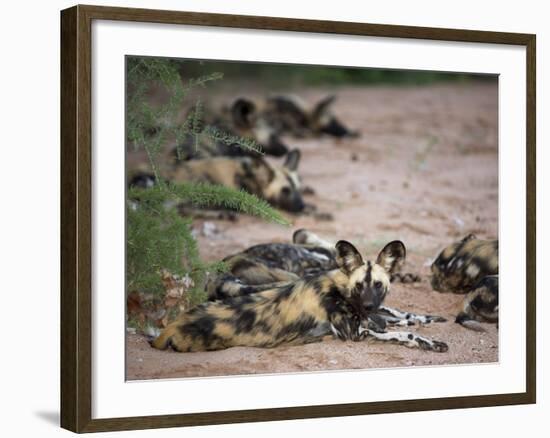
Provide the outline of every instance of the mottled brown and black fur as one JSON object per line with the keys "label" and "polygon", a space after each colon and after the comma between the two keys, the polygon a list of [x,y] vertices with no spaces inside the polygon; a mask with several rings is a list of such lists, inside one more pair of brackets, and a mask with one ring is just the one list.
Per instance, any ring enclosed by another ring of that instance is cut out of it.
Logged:
{"label": "mottled brown and black fur", "polygon": [[[209,299],[217,299],[249,293],[254,293],[258,288],[250,288],[250,286],[268,285],[279,282],[292,281],[338,268],[336,251],[334,245],[321,239],[314,234],[302,228],[294,233],[292,243],[268,243],[255,245],[238,253],[226,257],[224,261],[229,267],[228,272],[208,284]],[[401,255],[395,258],[395,265],[389,270],[390,282],[397,280],[405,282],[420,281],[418,276],[410,273],[404,274],[400,273],[401,265],[405,257],[405,250],[403,246]]]}
{"label": "mottled brown and black fur", "polygon": [[478,322],[498,323],[499,315],[499,310],[498,275],[494,275],[485,277],[478,282],[466,296],[463,303],[463,310],[457,316],[455,322],[467,328],[478,331],[484,331],[483,327]]}
{"label": "mottled brown and black fur", "polygon": [[[299,138],[314,137],[322,135],[327,135],[338,138],[359,136],[357,132],[349,129],[332,113],[331,108],[336,96],[329,96],[310,106],[296,96],[280,95],[269,97],[265,100],[256,102],[246,97],[240,97],[236,99],[229,105],[224,107],[217,113],[210,111],[202,112],[202,125],[212,127],[226,134],[252,140],[257,143],[265,154],[276,156],[283,156],[290,150],[280,136],[289,134]],[[223,141],[216,140],[207,135],[200,135],[198,148],[195,136],[190,136],[173,150],[174,161],[178,163],[194,159],[200,159],[218,156],[248,156],[259,157],[258,153],[253,150]]]}
{"label": "mottled brown and black fur", "polygon": [[[228,271],[211,279],[206,286],[209,300],[223,299],[256,293],[266,289],[284,286],[295,281],[338,268],[338,260],[334,245],[320,238],[310,231],[300,229],[293,234],[293,243],[269,243],[256,245],[236,254],[228,256],[224,260],[228,267]],[[387,325],[404,326],[446,321],[442,317],[430,315],[421,315],[402,311],[382,305],[390,287],[369,288],[361,305],[362,312],[366,313],[370,328],[379,332],[384,331]],[[406,255],[405,246],[392,244],[382,250],[387,262],[391,257],[392,262],[385,271],[384,276],[388,275],[391,282],[396,281],[409,282],[421,280],[417,275],[399,273]],[[375,268],[374,273],[380,273]]]}
{"label": "mottled brown and black fur", "polygon": [[[370,264],[365,264],[354,246],[345,241],[339,241],[336,246],[339,269],[326,272],[279,287],[248,295],[221,300],[207,302],[183,314],[165,329],[152,343],[155,348],[164,349],[170,346],[177,351],[217,350],[235,346],[274,347],[281,344],[299,344],[316,340],[332,332],[343,340],[360,340],[367,334],[360,330],[361,316],[357,311],[356,304],[362,301],[368,287],[372,287],[371,279],[373,268]],[[389,275],[384,279],[389,285]],[[384,269],[379,265],[375,271]]]}
{"label": "mottled brown and black fur", "polygon": [[270,155],[281,156],[285,155],[289,150],[287,146],[281,139],[280,134],[269,122],[265,117],[262,110],[251,100],[244,98],[236,98],[229,107],[222,110],[222,116],[225,126],[229,125],[232,131],[242,137],[254,139],[262,148],[263,152]]}
{"label": "mottled brown and black fur", "polygon": [[[302,212],[306,206],[301,195],[301,183],[298,173],[298,167],[300,160],[300,151],[296,149],[288,153],[282,166],[275,166],[260,157],[216,157],[186,161],[180,163],[162,171],[162,175],[167,181],[178,182],[201,182],[219,185],[248,192],[268,201],[272,205],[291,212]],[[129,173],[129,185],[145,188],[149,187],[155,183],[155,176],[149,172],[137,169]]]}
{"label": "mottled brown and black fur", "polygon": [[[202,129],[206,127],[214,129],[224,134],[226,138],[232,136],[254,141],[264,154],[281,157],[289,152],[289,148],[282,140],[279,134],[261,115],[253,102],[246,99],[238,98],[229,106],[216,113],[211,110],[203,110],[201,115]],[[218,156],[228,156],[233,157],[248,156],[257,157],[262,156],[252,149],[243,147],[235,143],[231,143],[225,140],[217,140],[210,135],[205,134],[198,137],[198,146],[196,137],[190,135],[173,150],[174,161],[177,163],[194,159],[200,159]],[[192,110],[189,115],[192,115]]]}
{"label": "mottled brown and black fur", "polygon": [[[335,247],[336,269],[310,274],[296,280],[277,281],[269,284],[246,285],[246,289],[240,287],[238,296],[228,295],[224,298],[205,303],[180,316],[178,320],[168,326],[152,344],[155,348],[164,349],[170,347],[177,351],[216,350],[235,346],[273,347],[283,344],[298,344],[317,341],[331,333],[340,339],[358,341],[368,336],[387,342],[395,342],[409,347],[441,352],[447,351],[447,344],[406,332],[388,332],[371,329],[370,311],[374,310],[377,300],[382,301],[389,289],[391,271],[401,264],[406,250],[402,242],[394,241],[385,246],[375,262],[364,262],[358,251],[349,242],[339,241]],[[250,267],[233,265],[236,274],[240,268],[250,275]],[[265,272],[256,271],[257,280],[266,281]],[[243,286],[235,276],[229,281],[234,286]],[[283,280],[277,273],[266,280]]]}
{"label": "mottled brown and black fur", "polygon": [[461,240],[450,245],[443,250],[434,261],[431,267],[431,284],[433,289],[440,292],[451,292],[461,294],[469,293],[472,289],[480,280],[489,275],[498,275],[498,240],[485,240],[477,239],[476,235],[471,234]]}
{"label": "mottled brown and black fur", "polygon": [[457,316],[455,321],[467,328],[479,331],[484,331],[479,322],[486,322],[493,323],[498,322],[498,240],[482,240],[471,234],[461,240],[450,245],[442,251],[432,265],[432,274],[431,283],[434,290],[441,292],[451,292],[461,294],[466,294],[462,305],[463,309]]}
{"label": "mottled brown and black fur", "polygon": [[[336,96],[327,96],[311,106],[297,96],[287,95],[275,95],[262,100],[255,101],[246,97],[238,97],[229,105],[223,107],[220,112],[208,111],[203,111],[202,121],[205,126],[213,127],[225,133],[247,139],[255,140],[265,154],[276,156],[283,156],[288,152],[289,148],[282,139],[282,135],[290,135],[300,138],[307,138],[325,135],[337,138],[352,137],[357,137],[359,132],[348,129],[331,111]],[[175,148],[173,154],[177,162],[193,159],[217,156],[259,156],[255,151],[222,141],[214,140],[207,135],[200,135],[199,140],[199,147],[197,147],[195,138],[191,136]]]}
{"label": "mottled brown and black fur", "polygon": [[281,133],[290,134],[300,138],[324,135],[327,135],[338,138],[347,137],[357,137],[358,133],[349,129],[332,113],[331,108],[336,98],[335,96],[329,96],[311,106],[307,104],[296,96],[281,95],[268,98],[263,112],[263,116],[270,126],[274,128],[276,132]]}
{"label": "mottled brown and black fur", "polygon": [[273,205],[292,212],[301,212],[305,206],[301,193],[301,185],[297,170],[300,159],[300,151],[296,149],[287,154],[283,166],[275,166],[260,157],[240,157],[236,158],[220,157],[184,162],[174,167],[173,171],[169,175],[169,179],[176,182],[184,182],[188,181],[203,182],[244,190],[266,200]]}
{"label": "mottled brown and black fur", "polygon": [[333,249],[310,245],[300,245],[288,243],[271,243],[256,245],[236,254],[226,257],[224,261],[229,268],[223,278],[219,278],[209,284],[209,299],[218,299],[248,293],[237,290],[232,291],[228,289],[230,276],[238,280],[240,284],[252,285],[256,286],[279,282],[292,282],[304,277],[335,269],[338,267]]}

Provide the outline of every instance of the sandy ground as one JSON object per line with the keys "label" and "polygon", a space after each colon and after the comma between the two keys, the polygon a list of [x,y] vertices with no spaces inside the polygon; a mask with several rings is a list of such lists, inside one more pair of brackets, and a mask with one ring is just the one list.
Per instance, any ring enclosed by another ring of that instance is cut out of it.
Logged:
{"label": "sandy ground", "polygon": [[333,111],[350,127],[359,129],[362,134],[358,139],[338,141],[327,138],[312,140],[286,139],[287,143],[300,148],[303,156],[299,171],[304,183],[317,192],[306,200],[316,205],[320,211],[333,213],[334,221],[318,221],[310,217],[289,217],[293,225],[289,228],[267,224],[254,218],[241,216],[237,223],[214,221],[215,235],[201,236],[202,222],[196,222],[202,256],[208,260],[215,260],[258,243],[276,241],[289,242],[294,229],[307,228],[330,240],[346,239],[352,242],[366,255],[373,258],[389,240],[402,239],[408,250],[405,271],[420,273],[424,281],[413,285],[394,284],[385,304],[404,310],[445,316],[450,322],[410,329],[421,334],[448,343],[449,351],[445,353],[431,353],[373,341],[357,343],[327,339],[320,343],[298,346],[263,349],[239,347],[217,352],[191,353],[153,351],[142,336],[130,334],[127,338],[127,380],[142,379],[267,373],[493,362],[498,361],[498,330],[495,325],[485,324],[486,333],[470,331],[454,323],[454,317],[461,307],[462,296],[433,292],[428,282],[429,266],[441,248],[472,231],[482,238],[496,238],[498,227],[498,162],[497,131],[498,107],[496,83],[485,82],[414,87],[368,87],[331,90],[305,90],[300,94],[308,101],[314,101],[330,91],[339,95]]}

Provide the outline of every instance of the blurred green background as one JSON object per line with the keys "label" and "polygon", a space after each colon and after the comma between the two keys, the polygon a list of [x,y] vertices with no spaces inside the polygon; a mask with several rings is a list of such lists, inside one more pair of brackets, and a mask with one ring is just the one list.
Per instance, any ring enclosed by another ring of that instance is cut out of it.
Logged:
{"label": "blurred green background", "polygon": [[428,71],[406,70],[394,70],[370,68],[358,68],[285,64],[212,61],[190,60],[172,60],[178,67],[183,78],[191,78],[216,72],[222,72],[226,81],[248,81],[268,83],[272,86],[283,86],[287,87],[300,86],[335,85],[351,84],[356,85],[386,84],[399,85],[416,85],[431,84],[435,82],[466,82],[474,80],[495,81],[498,76],[483,74],[452,73]]}

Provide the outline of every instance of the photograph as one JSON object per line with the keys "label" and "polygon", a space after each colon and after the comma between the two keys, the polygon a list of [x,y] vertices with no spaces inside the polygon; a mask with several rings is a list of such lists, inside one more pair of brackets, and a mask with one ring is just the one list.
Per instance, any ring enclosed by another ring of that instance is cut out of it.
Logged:
{"label": "photograph", "polygon": [[499,224],[499,75],[470,73],[191,59],[125,55],[126,224],[125,292],[126,381],[418,367],[458,366],[499,362],[498,238]]}

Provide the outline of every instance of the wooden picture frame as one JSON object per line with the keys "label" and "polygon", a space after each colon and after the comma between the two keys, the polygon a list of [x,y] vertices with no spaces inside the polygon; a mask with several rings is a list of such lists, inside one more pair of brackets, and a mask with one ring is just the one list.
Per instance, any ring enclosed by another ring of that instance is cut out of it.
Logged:
{"label": "wooden picture frame", "polygon": [[[536,209],[535,102],[536,79],[535,75],[536,35],[526,34],[325,21],[281,18],[87,6],[76,6],[61,12],[61,426],[75,432],[88,432],[297,419],[372,414],[536,403],[536,250],[535,243]],[[521,393],[375,402],[170,415],[92,419],[92,290],[91,257],[92,237],[92,158],[91,153],[92,109],[91,73],[92,53],[92,24],[93,20],[106,20],[287,31],[384,37],[516,45],[526,47],[526,121],[527,186],[526,287],[526,391]]]}

